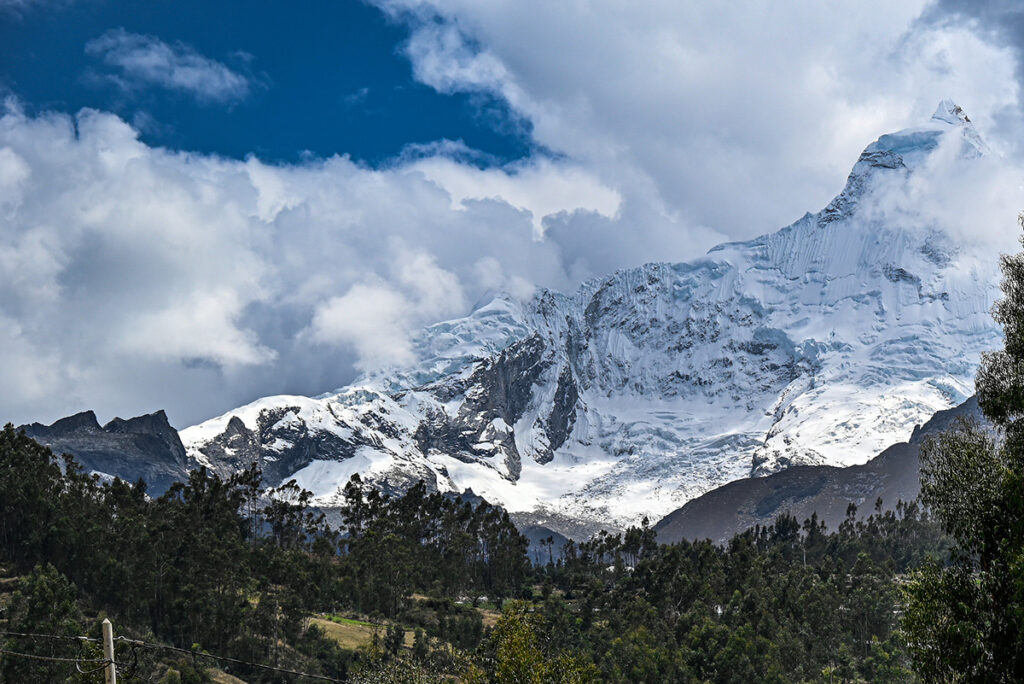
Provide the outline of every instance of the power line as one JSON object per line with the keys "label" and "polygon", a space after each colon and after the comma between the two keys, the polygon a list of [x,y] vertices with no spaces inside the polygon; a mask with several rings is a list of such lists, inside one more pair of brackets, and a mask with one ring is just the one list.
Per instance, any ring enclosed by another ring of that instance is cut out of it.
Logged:
{"label": "power line", "polygon": [[[42,661],[65,663],[73,663],[77,671],[82,674],[91,674],[101,671],[114,661],[107,658],[95,659],[79,658],[81,657],[70,658],[55,656],[47,656],[13,651],[0,648],[0,655],[4,655]],[[46,634],[0,631],[0,636],[19,638],[28,638],[78,642],[80,650],[85,643],[99,641],[91,637],[81,636],[55,635]],[[96,668],[84,670],[80,666],[86,663],[98,664]]]}
{"label": "power line", "polygon": [[177,647],[150,643],[118,637],[116,640],[135,644],[144,648],[168,650],[190,655],[197,657],[201,657],[254,667],[323,681],[343,683],[347,681],[327,676],[308,673],[246,661],[225,656],[221,656]]}
{"label": "power line", "polygon": [[[4,649],[0,649],[0,655],[4,655],[44,661],[66,663],[73,663],[77,671],[82,674],[93,674],[99,672],[104,669],[114,661],[107,659],[93,659],[67,658],[52,656],[43,656],[35,654],[16,652]],[[92,663],[99,665],[93,669],[83,670],[80,666],[84,663]],[[48,638],[62,638],[55,635],[33,635]],[[87,639],[86,637],[70,637],[77,638]]]}
{"label": "power line", "polygon": [[38,638],[59,640],[83,641],[88,642],[99,642],[99,639],[85,636],[52,635],[46,634],[0,631],[0,636],[30,638]]}
{"label": "power line", "polygon": [[[323,681],[340,683],[346,680],[262,664],[249,661],[166,645],[150,643],[118,635],[113,641],[154,650],[164,650],[221,661]],[[70,658],[29,654],[0,649],[0,654],[46,661],[81,664],[82,663],[93,663],[99,665],[97,672],[112,663],[120,667],[128,664],[104,658],[96,659]],[[59,640],[69,640],[81,642],[98,642],[98,639],[82,636],[67,636],[31,633],[8,632],[0,631],[0,635],[14,637]]]}
{"label": "power line", "polygon": [[101,663],[105,665],[110,663],[111,661],[105,658],[95,659],[69,658],[53,656],[47,656],[17,652],[11,651],[4,649],[0,649],[0,655],[6,655],[25,658],[45,661],[71,663]]}

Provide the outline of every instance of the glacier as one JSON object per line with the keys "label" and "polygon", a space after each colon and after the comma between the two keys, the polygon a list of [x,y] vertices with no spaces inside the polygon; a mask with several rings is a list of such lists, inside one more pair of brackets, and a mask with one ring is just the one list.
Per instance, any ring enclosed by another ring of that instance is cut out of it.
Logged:
{"label": "glacier", "polygon": [[970,397],[980,352],[1000,346],[1001,333],[988,312],[999,291],[996,255],[978,255],[936,225],[885,209],[884,198],[900,192],[940,151],[967,165],[989,152],[968,118],[956,104],[945,100],[925,125],[881,136],[857,160],[842,192],[823,210],[756,240],[718,245],[703,258],[683,263],[652,263],[588,281],[570,295],[541,289],[527,300],[501,294],[463,318],[431,325],[415,337],[416,364],[369,373],[351,385],[317,397],[271,396],[179,432],[192,463],[226,473],[258,462],[269,481],[297,480],[324,508],[339,505],[343,487],[356,472],[368,484],[394,493],[421,479],[437,491],[472,492],[513,512],[528,513],[557,529],[567,521],[615,526],[656,519],[713,488],[739,478],[772,473],[796,464],[855,465],[909,436],[917,423]]}

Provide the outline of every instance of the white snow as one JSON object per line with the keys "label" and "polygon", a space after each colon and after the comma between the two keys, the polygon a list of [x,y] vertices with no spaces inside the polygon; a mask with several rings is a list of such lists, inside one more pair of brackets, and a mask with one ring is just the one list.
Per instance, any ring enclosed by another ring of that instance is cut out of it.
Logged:
{"label": "white snow", "polygon": [[300,487],[311,492],[317,500],[323,503],[329,500],[338,499],[342,490],[354,474],[359,473],[362,477],[385,471],[391,464],[391,459],[372,449],[362,448],[352,457],[343,461],[330,461],[316,460],[298,471],[291,476]]}

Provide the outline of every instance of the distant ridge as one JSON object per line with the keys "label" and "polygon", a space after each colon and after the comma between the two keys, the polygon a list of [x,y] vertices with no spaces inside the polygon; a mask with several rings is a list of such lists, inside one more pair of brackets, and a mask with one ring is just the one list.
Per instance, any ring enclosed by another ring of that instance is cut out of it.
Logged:
{"label": "distant ridge", "polygon": [[117,477],[130,482],[142,478],[147,482],[149,494],[160,494],[176,481],[186,480],[189,463],[177,431],[170,425],[163,409],[153,413],[128,419],[115,418],[104,426],[100,425],[93,411],[85,411],[59,420],[48,426],[38,423],[21,426],[17,429],[58,454],[72,454],[87,472],[96,472],[104,476]]}
{"label": "distant ridge", "polygon": [[660,543],[674,543],[683,540],[709,539],[720,543],[756,525],[768,525],[781,513],[790,513],[802,522],[814,513],[832,530],[845,518],[848,504],[853,503],[863,512],[872,512],[877,499],[882,498],[884,511],[893,509],[899,500],[910,501],[920,493],[919,450],[926,437],[945,431],[957,417],[968,417],[984,422],[975,396],[958,406],[938,412],[925,424],[915,429],[909,441],[892,445],[876,457],[863,465],[841,468],[830,466],[798,466],[761,478],[747,478],[728,483],[693,500],[665,517],[654,526]]}

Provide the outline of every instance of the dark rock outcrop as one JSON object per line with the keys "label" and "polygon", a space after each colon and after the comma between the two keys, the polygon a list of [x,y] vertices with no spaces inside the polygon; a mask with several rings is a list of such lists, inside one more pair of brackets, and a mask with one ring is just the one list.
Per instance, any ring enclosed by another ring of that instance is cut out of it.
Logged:
{"label": "dark rock outcrop", "polygon": [[22,426],[17,429],[58,454],[72,454],[87,472],[93,471],[131,481],[141,478],[147,482],[150,495],[162,494],[174,482],[187,478],[188,460],[178,433],[169,423],[163,410],[130,419],[115,418],[104,426],[100,425],[93,411],[86,411],[59,420],[48,426],[37,423]]}
{"label": "dark rock outcrop", "polygon": [[[466,382],[455,385],[466,397],[456,416],[448,416],[440,412],[428,413],[413,436],[423,453],[438,451],[468,463],[503,453],[507,472],[512,480],[518,479],[523,467],[512,430],[495,428],[495,421],[500,421],[510,428],[522,417],[532,400],[534,388],[552,362],[546,352],[545,342],[538,334],[510,345],[494,358],[482,360]],[[561,429],[562,433],[555,444],[541,456],[542,463],[550,460],[554,450],[563,443],[571,426],[567,417],[556,429]],[[575,387],[563,389],[560,383],[561,399],[576,404]],[[439,394],[447,397],[458,396],[449,389]],[[478,444],[487,444],[485,449],[478,448]]]}
{"label": "dark rock outcrop", "polygon": [[201,453],[215,468],[220,475],[226,476],[254,465],[259,467],[267,484],[276,486],[318,457],[342,460],[354,455],[355,445],[328,431],[312,430],[303,421],[294,419],[301,409],[297,406],[282,406],[265,409],[258,417],[256,429],[249,429],[239,417],[233,416],[228,422],[225,431],[203,445]]}

